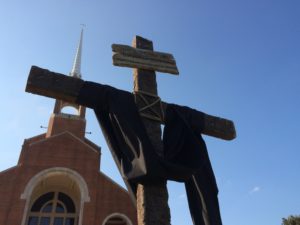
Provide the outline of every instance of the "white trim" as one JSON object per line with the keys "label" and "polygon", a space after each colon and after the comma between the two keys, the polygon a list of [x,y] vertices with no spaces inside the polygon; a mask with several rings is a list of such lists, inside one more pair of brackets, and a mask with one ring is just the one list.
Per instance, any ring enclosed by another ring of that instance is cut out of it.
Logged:
{"label": "white trim", "polygon": [[71,136],[89,148],[96,153],[100,153],[98,149],[98,151],[96,150],[81,139],[75,135],[68,131],[63,131],[63,132],[56,134],[44,139],[40,140],[37,141],[29,144],[29,146],[31,146],[47,141],[57,137],[61,135],[63,135],[67,134]]}
{"label": "white trim", "polygon": [[129,194],[128,190],[127,189],[123,187],[111,178],[105,174],[100,171],[99,174],[100,172],[100,176],[101,175],[110,182],[112,183],[126,193]]}
{"label": "white trim", "polygon": [[18,165],[11,167],[6,169],[2,171],[0,171],[0,175],[3,173],[9,172],[11,170],[16,169]]}
{"label": "white trim", "polygon": [[79,220],[79,225],[82,225],[82,220],[84,203],[90,201],[89,190],[88,192],[88,187],[83,177],[77,172],[68,168],[62,167],[55,167],[47,169],[46,169],[33,176],[27,184],[25,188],[23,193],[21,194],[20,198],[26,200],[26,202],[24,210],[23,217],[21,225],[25,225],[27,215],[30,202],[33,190],[39,183],[40,182],[48,176],[51,175],[68,175],[71,179],[75,181],[79,188],[80,192],[80,199]]}
{"label": "white trim", "polygon": [[102,224],[102,225],[106,225],[105,224],[110,218],[115,217],[120,217],[124,219],[126,221],[127,225],[133,225],[133,224],[129,218],[124,214],[123,214],[116,212],[114,213],[113,213],[107,216],[104,220]]}

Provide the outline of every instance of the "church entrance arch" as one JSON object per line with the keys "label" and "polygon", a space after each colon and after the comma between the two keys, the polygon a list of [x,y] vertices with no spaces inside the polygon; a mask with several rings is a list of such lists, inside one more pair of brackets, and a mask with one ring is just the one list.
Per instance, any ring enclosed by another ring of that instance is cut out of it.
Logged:
{"label": "church entrance arch", "polygon": [[82,225],[82,216],[84,203],[90,201],[89,193],[87,185],[85,181],[81,175],[75,171],[68,168],[60,167],[54,167],[41,171],[33,177],[31,179],[26,186],[20,198],[26,200],[26,203],[23,216],[22,225]]}

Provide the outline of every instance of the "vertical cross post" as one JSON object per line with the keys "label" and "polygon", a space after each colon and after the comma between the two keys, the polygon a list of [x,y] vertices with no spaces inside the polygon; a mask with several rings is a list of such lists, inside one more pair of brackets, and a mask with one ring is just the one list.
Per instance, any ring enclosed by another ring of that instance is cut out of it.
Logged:
{"label": "vertical cross post", "polygon": [[[138,225],[170,225],[170,210],[168,204],[168,200],[167,181],[164,181],[158,184],[149,184],[145,185],[139,184],[137,188],[137,195]],[[155,71],[150,70],[138,69],[135,68],[133,73],[134,77],[134,92],[145,92],[154,95],[158,95]],[[161,127],[160,122],[152,120],[146,118],[142,118],[144,124],[150,139],[158,155],[162,156],[163,152],[163,145],[161,139]],[[136,48],[149,50],[153,50],[153,46],[152,42],[143,38],[136,36],[133,41],[132,46]],[[140,108],[144,105],[136,97],[136,103],[138,108]]]}

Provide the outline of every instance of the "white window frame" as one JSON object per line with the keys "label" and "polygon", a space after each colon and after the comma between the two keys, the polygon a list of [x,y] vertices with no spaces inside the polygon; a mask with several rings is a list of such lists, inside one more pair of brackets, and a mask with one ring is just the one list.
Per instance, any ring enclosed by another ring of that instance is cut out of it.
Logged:
{"label": "white window frame", "polygon": [[84,203],[86,202],[90,202],[90,199],[89,192],[87,184],[82,176],[77,172],[68,168],[62,167],[53,167],[44,170],[38,173],[30,179],[20,197],[22,199],[26,201],[24,209],[22,222],[21,225],[25,225],[27,221],[28,216],[30,212],[30,203],[32,199],[34,193],[33,192],[36,186],[43,180],[47,179],[48,176],[62,175],[66,175],[76,183],[80,191],[80,201],[78,215],[79,216],[78,221],[78,225],[82,225],[83,217],[83,213]]}

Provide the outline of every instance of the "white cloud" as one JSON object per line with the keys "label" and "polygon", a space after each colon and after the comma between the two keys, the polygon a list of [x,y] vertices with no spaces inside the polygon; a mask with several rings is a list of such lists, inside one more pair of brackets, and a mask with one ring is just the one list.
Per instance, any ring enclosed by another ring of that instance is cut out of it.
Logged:
{"label": "white cloud", "polygon": [[254,186],[256,187],[253,187],[249,193],[250,194],[252,194],[260,191],[261,189],[262,188],[258,186]]}

